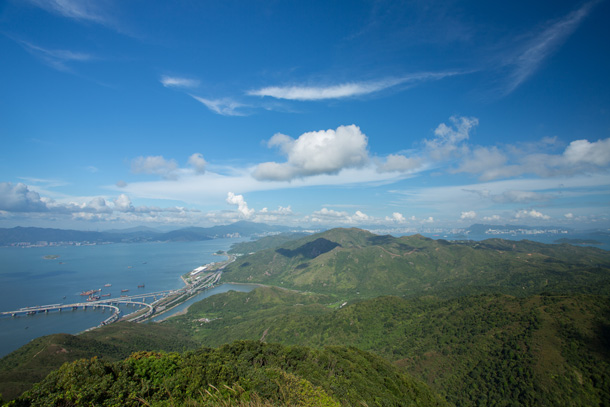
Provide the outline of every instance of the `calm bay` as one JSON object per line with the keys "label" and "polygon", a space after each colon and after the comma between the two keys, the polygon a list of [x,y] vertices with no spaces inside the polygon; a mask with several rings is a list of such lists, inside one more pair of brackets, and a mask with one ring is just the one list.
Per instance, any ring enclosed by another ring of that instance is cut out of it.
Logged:
{"label": "calm bay", "polygon": [[[0,247],[0,311],[10,311],[25,307],[40,305],[77,303],[85,299],[80,293],[87,290],[102,288],[102,294],[111,294],[112,298],[120,297],[122,290],[129,290],[125,295],[176,289],[184,286],[181,275],[207,263],[222,261],[226,257],[213,254],[220,250],[228,250],[232,244],[246,240],[242,239],[219,239],[197,242],[134,243],[80,246],[36,247],[26,248]],[[77,333],[98,324],[109,316],[109,312],[88,309],[69,312],[40,314],[15,318],[8,317],[0,318],[0,358],[37,337],[54,333]],[[196,300],[231,289],[246,291],[253,287],[224,285],[200,294]]]}

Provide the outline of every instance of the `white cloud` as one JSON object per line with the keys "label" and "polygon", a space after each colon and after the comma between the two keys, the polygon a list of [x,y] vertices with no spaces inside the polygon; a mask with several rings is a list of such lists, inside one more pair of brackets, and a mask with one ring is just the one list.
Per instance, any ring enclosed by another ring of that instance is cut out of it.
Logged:
{"label": "white cloud", "polygon": [[178,167],[177,163],[173,160],[167,160],[161,156],[150,156],[146,157],[140,156],[132,161],[131,169],[133,173],[154,174],[159,175],[166,179],[176,179],[177,175],[176,171]]}
{"label": "white cloud", "polygon": [[259,164],[252,175],[257,179],[267,181],[289,181],[296,178],[322,174],[338,174],[342,169],[363,167],[368,161],[367,138],[356,125],[339,126],[336,130],[332,129],[305,133],[295,140],[288,136],[281,134],[274,135],[267,145],[279,147],[280,151],[287,156],[287,162],[283,163],[270,162]]}
{"label": "white cloud", "polygon": [[571,142],[565,150],[562,157],[566,160],[567,164],[580,166],[584,165],[589,166],[607,167],[610,163],[610,138],[609,138],[595,142],[590,142],[587,140],[576,140]]}
{"label": "white cloud", "polygon": [[208,99],[200,97],[193,95],[189,95],[196,100],[203,104],[209,109],[214,112],[221,115],[228,116],[243,116],[246,114],[237,110],[246,106],[229,98],[215,99]]}
{"label": "white cloud", "polygon": [[481,180],[486,181],[502,178],[516,177],[525,174],[534,174],[541,177],[553,177],[557,176],[607,172],[610,165],[610,137],[593,142],[584,139],[572,141],[566,148],[562,154],[552,154],[530,153],[524,152],[514,146],[506,145],[506,151],[502,152],[496,147],[487,148],[481,147],[465,154],[462,162],[454,172],[464,172],[478,175]]}
{"label": "white cloud", "polygon": [[353,82],[336,85],[324,86],[272,86],[250,91],[246,94],[253,96],[267,96],[279,99],[295,100],[302,101],[314,101],[330,99],[339,99],[365,95],[377,92],[402,84],[411,84],[428,80],[437,80],[449,76],[456,75],[456,72],[433,73],[428,72],[407,75],[399,78],[387,78],[382,80],[361,82]]}
{"label": "white cloud", "polygon": [[243,197],[243,195],[236,195],[232,192],[229,192],[225,201],[230,204],[237,205],[238,207],[238,211],[243,218],[250,218],[255,213],[255,209],[249,209],[248,206]]}
{"label": "white cloud", "polygon": [[533,209],[530,210],[520,210],[515,214],[515,218],[520,219],[529,218],[534,219],[549,220],[550,218],[551,217]]}
{"label": "white cloud", "polygon": [[367,215],[360,211],[356,211],[352,219],[358,222],[361,221],[368,221],[372,219]]}
{"label": "white cloud", "polygon": [[460,219],[465,220],[471,220],[476,218],[477,216],[476,212],[474,211],[467,211],[461,213]]}
{"label": "white cloud", "polygon": [[320,211],[315,211],[309,216],[305,217],[305,221],[308,222],[323,224],[360,224],[364,222],[371,223],[377,223],[378,220],[366,214],[359,210],[355,211],[353,215],[351,215],[345,211],[337,211],[323,207]]}
{"label": "white cloud", "polygon": [[265,214],[276,215],[286,216],[289,215],[293,215],[293,212],[290,206],[290,205],[286,207],[279,206],[277,210],[270,210],[266,207],[262,209],[259,213]]}
{"label": "white cloud", "polygon": [[43,212],[48,211],[48,207],[37,192],[30,190],[28,186],[22,183],[19,183],[15,185],[9,182],[2,182],[0,185],[0,210],[11,212]]}
{"label": "white cloud", "polygon": [[393,212],[392,217],[385,217],[385,220],[388,221],[399,223],[403,223],[406,222],[406,219],[401,213],[397,212]]}
{"label": "white cloud", "polygon": [[194,169],[196,173],[201,174],[205,173],[205,171],[207,163],[204,159],[201,153],[195,153],[190,156],[188,160],[188,164]]}
{"label": "white cloud", "polygon": [[422,161],[418,158],[410,158],[400,154],[391,154],[386,157],[385,162],[378,165],[377,169],[381,172],[409,172],[422,168]]}
{"label": "white cloud", "polygon": [[478,125],[478,119],[474,118],[455,116],[450,117],[452,127],[442,123],[436,128],[434,133],[436,137],[433,139],[424,141],[429,157],[436,161],[443,161],[451,158],[456,155],[461,156],[469,150],[462,142],[469,139],[469,134],[471,129]]}
{"label": "white cloud", "polygon": [[268,208],[264,208],[258,212],[257,212],[255,216],[254,221],[259,222],[274,222],[280,220],[284,220],[290,217],[295,216],[290,206],[285,207],[279,206],[277,210],[269,210]]}
{"label": "white cloud", "polygon": [[122,212],[132,212],[135,210],[128,196],[124,194],[122,194],[114,200],[114,208],[119,211]]}
{"label": "white cloud", "polygon": [[490,215],[492,216],[487,216],[483,217],[483,220],[487,221],[491,221],[496,222],[501,220],[502,218],[498,215]]}
{"label": "white cloud", "polygon": [[160,80],[163,86],[173,88],[195,88],[199,86],[200,82],[199,80],[195,79],[176,77],[172,77],[163,75]]}
{"label": "white cloud", "polygon": [[574,217],[575,216],[571,213],[568,213],[564,214],[564,217],[567,219],[573,219]]}

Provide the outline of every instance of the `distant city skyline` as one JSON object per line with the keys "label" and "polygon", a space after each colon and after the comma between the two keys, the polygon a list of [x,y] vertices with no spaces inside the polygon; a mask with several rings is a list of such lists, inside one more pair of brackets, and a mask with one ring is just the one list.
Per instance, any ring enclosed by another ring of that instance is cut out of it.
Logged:
{"label": "distant city skyline", "polygon": [[152,227],[212,226],[242,220],[305,227],[363,226],[385,228],[463,228],[475,223],[561,226],[576,229],[610,227],[610,36],[608,1],[553,1],[504,3],[371,1],[329,2],[257,2],[235,1],[182,3],[148,1],[7,0],[0,8],[0,136],[0,227],[31,226],[99,230],[146,225]]}

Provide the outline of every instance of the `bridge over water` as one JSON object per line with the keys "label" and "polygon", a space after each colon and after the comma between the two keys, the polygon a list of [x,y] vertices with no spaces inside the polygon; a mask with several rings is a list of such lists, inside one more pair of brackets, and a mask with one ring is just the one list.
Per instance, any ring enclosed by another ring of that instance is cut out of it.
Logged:
{"label": "bridge over water", "polygon": [[[68,311],[104,308],[112,310],[113,314],[108,318],[101,322],[100,326],[109,324],[118,320],[121,314],[119,307],[121,305],[139,307],[139,309],[146,306],[147,311],[128,320],[132,322],[139,322],[148,318],[154,314],[157,309],[156,306],[161,301],[167,297],[174,296],[172,301],[159,309],[167,310],[170,305],[172,306],[182,298],[180,297],[188,296],[202,289],[210,287],[219,281],[221,273],[212,273],[201,281],[195,284],[189,285],[177,290],[167,290],[148,293],[141,293],[133,295],[121,295],[120,297],[99,299],[92,301],[80,302],[69,304],[55,304],[26,307],[13,311],[6,311],[0,312],[0,317],[4,317],[8,316],[15,317],[33,315],[40,313],[59,312]],[[152,299],[151,303],[145,302]]]}
{"label": "bridge over water", "polygon": [[[98,299],[100,300],[73,303],[69,304],[54,304],[26,307],[21,308],[17,310],[0,312],[0,317],[8,316],[15,317],[31,315],[42,313],[57,312],[105,308],[110,310],[114,313],[110,317],[103,321],[100,325],[105,325],[116,321],[119,319],[121,312],[119,308],[120,305],[128,305],[142,307],[147,307],[148,311],[144,314],[132,319],[132,321],[137,322],[150,316],[155,312],[154,304],[172,294],[179,293],[181,290],[166,290],[161,291],[130,296],[123,296],[116,298]],[[148,299],[154,300],[150,304],[145,301]]]}

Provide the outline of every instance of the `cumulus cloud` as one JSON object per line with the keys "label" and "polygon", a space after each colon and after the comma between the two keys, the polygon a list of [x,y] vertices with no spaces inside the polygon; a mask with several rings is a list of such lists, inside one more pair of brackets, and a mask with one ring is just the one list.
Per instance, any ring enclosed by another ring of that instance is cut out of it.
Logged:
{"label": "cumulus cloud", "polygon": [[327,224],[357,224],[365,222],[375,222],[376,219],[358,210],[352,215],[345,211],[337,211],[323,207],[321,210],[313,212],[310,216],[306,217],[306,220],[316,223]]}
{"label": "cumulus cloud", "polygon": [[254,209],[249,209],[247,204],[244,199],[243,195],[237,195],[232,192],[228,192],[227,199],[226,197],[226,202],[230,204],[237,205],[238,207],[238,211],[241,217],[246,218],[251,218],[255,211]]}
{"label": "cumulus cloud", "polygon": [[262,209],[259,213],[263,214],[278,215],[284,216],[293,214],[293,212],[290,206],[290,205],[286,207],[279,206],[277,210],[270,210],[266,207]]}
{"label": "cumulus cloud", "polygon": [[166,76],[162,76],[160,80],[163,86],[173,88],[195,88],[199,86],[200,82],[199,80],[187,78],[175,77]]}
{"label": "cumulus cloud", "polygon": [[140,156],[132,161],[131,169],[133,173],[154,174],[159,175],[166,179],[176,179],[177,177],[176,171],[178,167],[177,163],[173,160],[167,160],[162,156],[150,156],[146,157]]}
{"label": "cumulus cloud", "polygon": [[456,155],[460,156],[467,152],[467,148],[462,142],[469,139],[469,134],[472,129],[478,125],[478,118],[453,116],[450,119],[452,126],[442,123],[434,130],[435,138],[423,141],[431,158],[436,161],[441,161],[449,159]]}
{"label": "cumulus cloud", "polygon": [[205,171],[207,163],[204,159],[201,153],[195,153],[190,156],[188,160],[188,164],[194,169],[196,173],[201,174],[205,173]]}
{"label": "cumulus cloud", "polygon": [[277,210],[270,210],[266,207],[256,213],[254,220],[258,222],[270,222],[277,221],[281,219],[286,219],[286,218],[294,216],[294,212],[292,210],[290,206],[285,207],[279,206]]}
{"label": "cumulus cloud", "polygon": [[595,142],[590,142],[587,140],[577,140],[570,143],[563,153],[563,157],[567,164],[581,166],[583,165],[590,166],[607,167],[610,162],[610,138],[609,138]]}
{"label": "cumulus cloud", "polygon": [[399,223],[403,223],[406,222],[406,218],[400,213],[398,212],[394,212],[391,217],[386,216],[385,220],[388,221]]}
{"label": "cumulus cloud", "polygon": [[47,219],[64,220],[68,217],[74,220],[109,222],[134,222],[138,223],[149,222],[169,224],[191,224],[198,221],[200,210],[181,207],[170,207],[162,208],[158,207],[134,206],[127,194],[121,194],[113,200],[108,200],[103,197],[81,198],[63,198],[59,201],[48,197],[41,196],[36,192],[31,190],[27,185],[20,183],[16,185],[4,182],[0,184],[0,212],[11,213],[44,213]]}
{"label": "cumulus cloud", "polygon": [[514,177],[526,174],[531,174],[543,177],[568,176],[579,174],[607,172],[610,165],[610,138],[591,142],[585,139],[572,141],[561,154],[548,154],[525,152],[514,146],[507,146],[504,152],[495,147],[488,148],[484,147],[477,148],[463,156],[463,160],[454,172],[463,172],[478,175],[480,180],[487,181],[502,178]]}
{"label": "cumulus cloud", "polygon": [[520,219],[528,219],[526,218],[532,219],[549,220],[550,218],[551,217],[533,209],[529,210],[520,210],[515,214],[515,218]]}
{"label": "cumulus cloud", "polygon": [[354,125],[338,127],[335,131],[331,129],[304,133],[297,140],[282,134],[276,134],[268,142],[268,147],[278,147],[283,154],[287,156],[287,161],[283,163],[270,162],[259,164],[252,175],[257,179],[267,181],[287,181],[308,176],[324,174],[338,174],[342,169],[351,168],[358,168],[363,166],[368,162],[367,137],[361,132],[360,128]]}
{"label": "cumulus cloud", "polygon": [[471,220],[476,218],[477,216],[476,212],[474,211],[467,211],[461,213],[460,219],[465,220]]}
{"label": "cumulus cloud", "polygon": [[28,186],[22,183],[18,183],[15,185],[9,182],[2,182],[0,185],[0,210],[12,212],[43,212],[48,211],[47,205],[41,198],[37,192],[30,190]]}
{"label": "cumulus cloud", "polygon": [[119,211],[122,212],[133,212],[134,210],[134,206],[133,206],[131,201],[127,195],[123,194],[119,195],[114,201],[114,208]]}

